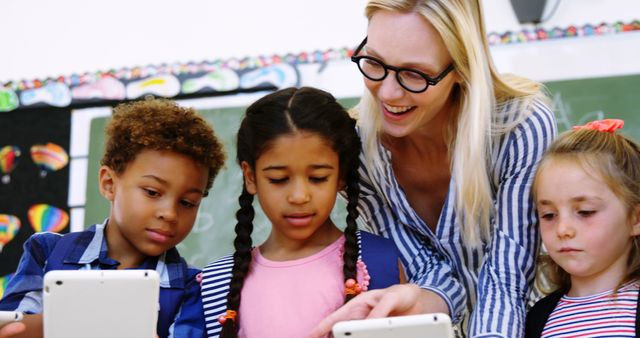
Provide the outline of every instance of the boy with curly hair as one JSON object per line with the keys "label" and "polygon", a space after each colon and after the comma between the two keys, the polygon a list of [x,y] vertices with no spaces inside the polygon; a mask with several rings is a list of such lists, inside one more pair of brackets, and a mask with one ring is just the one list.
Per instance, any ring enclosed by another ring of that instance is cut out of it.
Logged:
{"label": "boy with curly hair", "polygon": [[44,273],[53,270],[155,269],[160,275],[160,308],[157,329],[158,337],[202,337],[204,333],[204,320],[199,289],[199,270],[188,265],[175,248],[189,233],[193,227],[201,200],[206,196],[225,159],[223,147],[206,121],[192,109],[181,107],[172,101],[164,99],[148,99],[116,106],[112,118],[106,128],[107,139],[105,152],[99,172],[99,190],[111,205],[109,218],[102,223],[93,225],[84,231],[63,235],[52,233],[36,233],[25,242],[24,253],[14,276],[7,286],[4,297],[0,302],[0,309],[24,312],[25,337],[42,337],[42,289]]}

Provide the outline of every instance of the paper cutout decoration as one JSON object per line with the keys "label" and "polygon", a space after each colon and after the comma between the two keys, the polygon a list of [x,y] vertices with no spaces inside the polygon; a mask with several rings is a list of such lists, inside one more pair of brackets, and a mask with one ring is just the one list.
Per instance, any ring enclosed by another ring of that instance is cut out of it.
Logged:
{"label": "paper cutout decoration", "polygon": [[9,274],[2,277],[0,277],[0,298],[3,297],[8,283],[13,276],[15,274],[11,273],[13,274]]}
{"label": "paper cutout decoration", "polygon": [[132,82],[127,85],[126,89],[127,99],[135,99],[148,94],[165,97],[172,97],[180,93],[180,82],[174,75],[159,75],[146,79]]}
{"label": "paper cutout decoration", "polygon": [[0,172],[3,174],[1,179],[2,183],[6,184],[10,183],[10,173],[14,170],[18,163],[18,159],[21,155],[20,147],[8,145],[0,148]]}
{"label": "paper cutout decoration", "polygon": [[97,99],[120,100],[124,99],[126,96],[126,92],[125,85],[120,81],[112,77],[104,77],[93,83],[89,83],[76,87],[71,90],[72,96],[75,99]]}
{"label": "paper cutout decoration", "polygon": [[48,143],[46,144],[36,144],[31,147],[31,157],[35,164],[39,167],[41,171],[40,173],[41,177],[46,177],[47,173],[59,170],[67,165],[69,161],[68,153],[59,145],[52,143]]}
{"label": "paper cutout decoration", "polygon": [[11,89],[0,87],[0,112],[7,112],[16,109],[19,105],[19,100],[17,94]]}
{"label": "paper cutout decoration", "polygon": [[40,88],[26,90],[20,93],[20,100],[22,104],[26,106],[38,103],[44,103],[52,106],[61,107],[68,106],[72,101],[71,93],[68,86],[59,82],[50,82]]}
{"label": "paper cutout decoration", "polygon": [[243,88],[252,88],[264,83],[270,84],[278,88],[284,88],[298,85],[298,74],[296,68],[288,63],[283,63],[269,66],[250,71],[242,75],[240,79],[240,86]]}
{"label": "paper cutout decoration", "polygon": [[0,214],[0,252],[2,252],[3,247],[13,239],[19,230],[21,226],[21,222],[19,218],[13,215],[5,214]]}
{"label": "paper cutout decoration", "polygon": [[28,211],[28,218],[32,227],[35,232],[59,232],[65,229],[69,223],[69,217],[66,211],[47,204],[35,204],[30,207]]}
{"label": "paper cutout decoration", "polygon": [[236,72],[227,68],[222,68],[222,69],[208,73],[200,77],[186,80],[182,85],[182,92],[186,94],[191,94],[208,87],[216,91],[229,91],[238,89],[239,85],[239,78]]}

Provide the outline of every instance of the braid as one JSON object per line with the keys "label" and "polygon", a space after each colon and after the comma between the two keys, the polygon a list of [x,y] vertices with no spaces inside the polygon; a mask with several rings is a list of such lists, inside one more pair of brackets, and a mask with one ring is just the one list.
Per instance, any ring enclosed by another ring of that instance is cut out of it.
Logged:
{"label": "braid", "polygon": [[[236,212],[237,224],[235,228],[236,236],[234,243],[235,250],[234,257],[234,263],[227,301],[227,310],[232,310],[238,312],[241,299],[241,292],[252,258],[251,254],[252,244],[251,234],[253,230],[253,220],[255,213],[252,204],[254,196],[249,193],[243,185],[243,190],[239,198],[240,209]],[[220,338],[237,338],[237,326],[236,320],[225,320],[220,334]]]}
{"label": "braid", "polygon": [[[357,274],[356,265],[358,257],[358,246],[356,233],[357,229],[357,225],[356,220],[359,215],[357,208],[360,190],[358,182],[359,178],[358,169],[358,161],[351,161],[355,163],[350,166],[347,175],[347,184],[346,189],[348,202],[346,210],[347,208],[346,226],[344,231],[345,241],[343,273],[345,282],[349,279],[357,280]],[[356,295],[346,294],[345,303],[352,299]]]}

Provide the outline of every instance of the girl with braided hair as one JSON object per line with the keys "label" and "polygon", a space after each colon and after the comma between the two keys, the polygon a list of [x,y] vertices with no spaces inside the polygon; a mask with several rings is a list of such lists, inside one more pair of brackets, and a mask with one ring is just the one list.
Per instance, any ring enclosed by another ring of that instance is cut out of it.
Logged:
{"label": "girl with braided hair", "polygon": [[[203,303],[209,337],[304,337],[325,317],[362,291],[386,287],[401,282],[398,250],[392,241],[357,230],[358,173],[360,141],[355,128],[355,122],[330,93],[309,87],[283,89],[267,95],[248,107],[237,136],[237,161],[242,169],[244,182],[237,213],[235,252],[208,265],[204,270],[202,288]],[[262,245],[254,247],[251,239],[254,211],[252,204],[255,195],[272,226],[271,233]],[[346,191],[347,207],[346,226],[343,233],[330,217],[337,195],[342,190]]]}

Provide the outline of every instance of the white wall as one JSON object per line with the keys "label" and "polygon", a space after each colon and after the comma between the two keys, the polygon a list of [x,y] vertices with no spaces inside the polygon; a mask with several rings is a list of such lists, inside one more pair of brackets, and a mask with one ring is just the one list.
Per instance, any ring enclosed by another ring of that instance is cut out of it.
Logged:
{"label": "white wall", "polygon": [[365,32],[366,22],[362,13],[365,0],[325,0],[321,1],[281,0],[264,1],[260,0],[110,0],[106,1],[64,0],[0,0],[0,29],[3,33],[3,46],[15,46],[15,51],[1,53],[0,81],[27,79],[155,64],[223,59],[238,57],[293,53],[350,46],[360,41]]}
{"label": "white wall", "polygon": [[[640,19],[640,1],[636,0],[547,0],[545,11],[543,18],[547,16],[557,2],[559,2],[557,9],[547,22],[541,24],[541,26],[546,28],[559,27],[563,28],[571,25],[598,24],[604,22],[611,23],[617,21],[629,22],[636,19]],[[503,32],[509,30],[519,30],[520,25],[517,20],[513,11],[509,0],[482,0],[484,7],[487,27],[489,31]]]}
{"label": "white wall", "polygon": [[[111,0],[107,1],[65,0],[0,0],[0,30],[2,34],[2,51],[0,55],[0,84],[10,80],[16,81],[155,64],[223,59],[238,57],[293,53],[333,48],[352,47],[360,41],[367,29],[362,9],[367,0],[325,0],[321,1],[289,0],[180,0]],[[639,64],[623,55],[640,55],[640,40],[635,36],[630,44],[624,39],[611,44],[604,38],[584,45],[586,53],[576,49],[568,50],[552,42],[494,48],[498,66],[501,70],[521,73],[541,80],[585,75],[590,64],[605,66],[595,74],[622,71],[640,74]],[[562,0],[555,13],[542,27],[579,25],[640,19],[640,0]],[[519,25],[508,0],[484,0],[484,5],[488,31],[503,32],[509,30],[516,31],[525,27]],[[581,62],[565,65],[556,63],[555,52],[564,58],[573,58],[572,51]],[[548,0],[547,11],[559,0]]]}
{"label": "white wall", "polygon": [[[640,62],[637,61],[640,54],[640,32],[583,38],[551,40],[532,43],[493,46],[491,51],[499,71],[514,73],[541,81],[547,81],[633,74],[640,74]],[[588,24],[597,25],[604,22],[610,24],[620,21],[626,23],[640,19],[640,1],[636,0],[548,0],[543,17],[548,16],[557,2],[559,2],[556,11],[540,26],[548,30],[557,27],[564,29],[572,25],[581,26]],[[520,25],[511,7],[509,0],[484,0],[487,32],[519,31],[523,29],[534,29],[532,25]]]}

